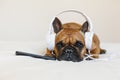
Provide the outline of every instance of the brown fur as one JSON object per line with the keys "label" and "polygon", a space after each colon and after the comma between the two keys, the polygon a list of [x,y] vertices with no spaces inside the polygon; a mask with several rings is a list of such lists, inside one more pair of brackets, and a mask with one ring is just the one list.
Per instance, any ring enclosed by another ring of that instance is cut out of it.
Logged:
{"label": "brown fur", "polygon": [[[79,40],[80,41],[85,45],[85,44],[84,35],[80,30],[81,30],[81,25],[76,23],[65,23],[67,24],[63,24],[62,27],[63,29],[56,35],[55,44],[62,40],[64,42],[62,43],[69,44],[67,43],[73,44],[77,41],[75,40]],[[90,51],[94,58],[99,58],[99,55],[102,51],[103,53],[106,51],[100,48],[100,42],[96,34],[94,34],[92,43],[92,47]],[[86,50],[86,46],[85,46],[84,47],[82,50],[81,55],[80,53],[81,57],[85,58],[84,57],[84,55],[88,52]],[[47,49],[46,55],[48,56],[52,56],[52,51],[51,51]],[[57,58],[59,54],[58,53],[57,48],[56,50],[56,45],[54,49],[54,50],[56,58]]]}

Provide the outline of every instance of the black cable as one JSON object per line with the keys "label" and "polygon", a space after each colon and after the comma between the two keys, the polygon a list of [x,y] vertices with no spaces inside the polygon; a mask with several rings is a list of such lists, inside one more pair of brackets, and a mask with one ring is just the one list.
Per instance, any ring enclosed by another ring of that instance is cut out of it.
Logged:
{"label": "black cable", "polygon": [[56,58],[55,57],[43,56],[35,54],[24,52],[18,51],[17,50],[15,54],[18,56],[28,56],[41,59],[50,60],[56,60]]}

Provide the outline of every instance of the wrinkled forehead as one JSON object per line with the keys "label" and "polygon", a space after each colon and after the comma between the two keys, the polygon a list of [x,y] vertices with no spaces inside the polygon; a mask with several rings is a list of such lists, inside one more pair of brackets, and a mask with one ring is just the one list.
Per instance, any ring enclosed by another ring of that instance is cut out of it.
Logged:
{"label": "wrinkled forehead", "polygon": [[75,44],[77,40],[78,41],[81,41],[84,45],[84,37],[83,33],[79,30],[77,29],[65,28],[61,30],[56,36],[56,41],[55,42],[57,43],[61,41],[66,44],[70,44],[68,43],[72,44]]}

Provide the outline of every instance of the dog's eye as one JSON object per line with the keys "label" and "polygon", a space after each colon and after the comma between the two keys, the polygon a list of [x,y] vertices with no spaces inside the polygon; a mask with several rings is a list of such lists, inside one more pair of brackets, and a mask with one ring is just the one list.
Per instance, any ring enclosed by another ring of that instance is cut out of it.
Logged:
{"label": "dog's eye", "polygon": [[76,41],[75,46],[78,47],[83,47],[83,45],[80,41]]}
{"label": "dog's eye", "polygon": [[60,49],[64,46],[62,42],[62,41],[56,44],[56,45],[58,49]]}

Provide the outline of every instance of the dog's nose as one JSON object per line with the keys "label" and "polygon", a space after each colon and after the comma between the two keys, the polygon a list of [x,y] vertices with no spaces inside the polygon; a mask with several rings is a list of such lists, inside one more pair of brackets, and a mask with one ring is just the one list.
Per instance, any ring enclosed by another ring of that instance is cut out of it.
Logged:
{"label": "dog's nose", "polygon": [[71,55],[72,52],[73,54],[73,50],[71,49],[66,49],[65,52],[66,53],[70,55]]}

